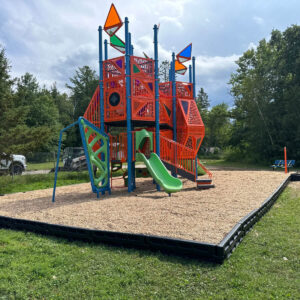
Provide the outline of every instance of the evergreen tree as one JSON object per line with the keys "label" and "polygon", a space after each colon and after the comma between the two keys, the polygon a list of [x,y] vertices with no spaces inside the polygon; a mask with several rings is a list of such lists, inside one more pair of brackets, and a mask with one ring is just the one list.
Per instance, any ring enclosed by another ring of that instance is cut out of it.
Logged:
{"label": "evergreen tree", "polygon": [[73,85],[66,84],[67,88],[70,89],[71,93],[70,99],[73,106],[73,121],[77,120],[79,116],[83,116],[84,113],[87,108],[90,101],[99,83],[99,79],[94,70],[87,66],[84,66],[75,71],[75,75],[69,80]]}
{"label": "evergreen tree", "polygon": [[199,110],[200,114],[205,111],[207,111],[210,105],[210,104],[207,93],[206,93],[202,87],[201,87],[199,91],[198,92],[197,96],[195,100],[196,100],[197,106]]}
{"label": "evergreen tree", "polygon": [[10,159],[12,154],[15,153],[25,154],[34,151],[46,143],[50,132],[48,126],[41,127],[29,128],[26,123],[26,119],[29,113],[29,107],[22,104],[20,105],[16,105],[12,89],[14,81],[10,78],[10,67],[3,48],[0,48],[0,116],[1,120],[0,133],[0,159]]}
{"label": "evergreen tree", "polygon": [[163,60],[165,61],[162,61],[159,67],[159,81],[162,82],[168,82],[169,80],[169,76],[170,62],[167,60]]}
{"label": "evergreen tree", "polygon": [[[70,78],[72,85],[66,84],[67,88],[70,89],[71,93],[70,100],[72,105],[73,111],[73,121],[77,120],[79,116],[83,116],[97,87],[99,83],[99,79],[94,70],[87,66],[84,66],[76,70],[74,77]],[[81,145],[81,140],[78,128],[72,128],[68,133],[67,142],[69,145],[76,146]]]}
{"label": "evergreen tree", "polygon": [[28,112],[24,120],[26,125],[31,128],[39,128],[45,126],[47,127],[48,131],[47,139],[44,139],[44,144],[39,149],[39,151],[47,151],[51,150],[53,146],[57,143],[58,132],[61,126],[59,122],[59,112],[50,93],[45,87],[41,89],[38,84],[37,79],[31,74],[27,73],[17,80],[16,94],[14,95],[16,106],[22,106],[27,108]]}
{"label": "evergreen tree", "polygon": [[55,82],[51,87],[49,93],[49,94],[52,98],[55,104],[58,109],[59,115],[59,123],[63,125],[65,127],[72,123],[73,121],[73,107],[71,101],[66,93],[61,94],[58,90]]}
{"label": "evergreen tree", "polygon": [[228,107],[224,102],[215,106],[207,113],[206,130],[206,145],[213,147],[218,147],[223,149],[228,146],[231,134],[231,130],[230,115]]}

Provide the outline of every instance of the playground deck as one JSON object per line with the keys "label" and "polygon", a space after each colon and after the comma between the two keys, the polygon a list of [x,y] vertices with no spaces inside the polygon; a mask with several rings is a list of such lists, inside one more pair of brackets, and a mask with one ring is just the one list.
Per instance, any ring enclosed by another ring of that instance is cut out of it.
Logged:
{"label": "playground deck", "polygon": [[[196,190],[194,183],[183,179],[183,191],[173,194],[171,198],[165,193],[156,191],[151,178],[137,178],[137,190],[130,194],[123,188],[114,188],[110,196],[106,195],[101,199],[97,199],[90,189],[90,183],[67,186],[57,188],[56,204],[51,202],[52,189],[33,191],[6,195],[0,198],[0,215],[46,222],[50,223],[97,229],[115,231],[146,234],[171,237],[210,243],[219,243],[239,220],[261,204],[279,185],[288,176],[282,172],[264,171],[248,171],[214,171],[214,182],[216,188],[202,191]],[[123,184],[123,180],[117,180],[113,182],[119,186]]]}

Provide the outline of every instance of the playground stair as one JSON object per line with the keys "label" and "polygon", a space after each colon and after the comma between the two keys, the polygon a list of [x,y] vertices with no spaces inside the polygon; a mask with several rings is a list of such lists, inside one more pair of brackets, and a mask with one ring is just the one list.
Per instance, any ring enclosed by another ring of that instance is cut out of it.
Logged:
{"label": "playground stair", "polygon": [[197,188],[198,189],[207,189],[216,187],[212,184],[212,179],[198,179],[196,180]]}
{"label": "playground stair", "polygon": [[204,189],[213,188],[216,186],[212,184],[212,173],[202,164],[198,158],[197,159],[197,166],[201,168],[209,177],[209,179],[198,179],[196,180],[197,188],[200,189]]}

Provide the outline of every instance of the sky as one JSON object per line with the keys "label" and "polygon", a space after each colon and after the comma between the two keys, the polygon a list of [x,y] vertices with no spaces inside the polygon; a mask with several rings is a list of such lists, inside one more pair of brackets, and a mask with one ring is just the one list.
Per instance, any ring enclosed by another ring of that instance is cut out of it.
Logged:
{"label": "sky", "polygon": [[[132,34],[132,40],[135,55],[142,56],[143,51],[153,58],[153,24],[160,24],[159,35],[159,61],[171,60],[172,52],[177,53],[192,42],[192,55],[196,57],[196,89],[203,87],[209,97],[212,106],[223,102],[232,107],[233,101],[228,83],[230,79],[230,74],[236,70],[235,61],[246,51],[257,46],[260,40],[269,38],[272,30],[277,29],[283,31],[292,24],[300,25],[300,0],[294,0],[150,0],[115,0],[114,3],[121,18],[129,17],[129,29]],[[65,86],[78,68],[87,65],[98,71],[98,26],[103,26],[112,1],[106,0],[0,0],[0,44],[5,47],[7,56],[12,67],[11,73],[12,77],[19,77],[27,72],[33,74],[40,83],[49,87],[55,82],[61,91],[68,91]],[[120,56],[119,52],[109,47],[109,58]],[[116,34],[124,40],[124,25]],[[183,76],[178,75],[178,81],[188,81],[187,75]],[[104,39],[108,37],[104,32]]]}

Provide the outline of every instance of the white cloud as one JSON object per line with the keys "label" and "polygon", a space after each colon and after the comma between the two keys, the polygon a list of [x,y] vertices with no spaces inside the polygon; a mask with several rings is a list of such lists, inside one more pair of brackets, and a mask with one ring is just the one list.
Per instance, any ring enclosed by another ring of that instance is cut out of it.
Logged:
{"label": "white cloud", "polygon": [[202,75],[210,75],[214,74],[217,76],[218,72],[229,71],[233,70],[235,66],[235,61],[239,59],[239,55],[234,54],[230,56],[221,57],[223,56],[216,56],[212,57],[208,56],[200,56],[196,57],[196,67],[198,68]]}
{"label": "white cloud", "polygon": [[[227,96],[227,89],[226,84],[232,71],[235,67],[234,62],[239,56],[233,53],[240,53],[256,45],[262,38],[267,37],[273,27],[282,29],[292,23],[297,23],[299,19],[298,13],[300,5],[284,4],[279,11],[278,4],[257,5],[259,0],[254,0],[246,5],[238,4],[239,1],[230,1],[220,9],[220,1],[190,0],[132,0],[128,1],[120,0],[113,0],[122,20],[127,15],[130,21],[129,25],[136,56],[142,56],[143,51],[153,58],[153,25],[161,23],[159,34],[159,60],[170,59],[173,51],[177,53],[193,41],[193,55],[197,57],[197,82],[206,89],[210,97],[215,97],[223,94]],[[73,76],[74,70],[83,65],[89,65],[98,71],[98,26],[103,25],[112,0],[95,0],[91,1],[75,0],[62,1],[58,0],[46,1],[26,0],[0,0],[1,4],[0,15],[0,43],[5,46],[7,55],[11,63],[13,76],[19,76],[27,72],[33,73],[41,83],[47,83],[57,81],[58,87],[63,88],[69,77]],[[109,57],[120,56],[119,52],[109,46]],[[124,40],[124,25],[117,34]],[[272,19],[272,28],[261,26],[270,24]],[[280,17],[280,22],[276,19],[276,15]],[[180,77],[178,79],[186,79],[186,76]],[[259,30],[254,24],[260,25]],[[103,38],[108,38],[105,32]]]}
{"label": "white cloud", "polygon": [[260,17],[256,16],[253,16],[253,20],[256,24],[260,25],[264,24],[264,19]]}
{"label": "white cloud", "polygon": [[164,16],[162,17],[160,17],[159,20],[161,23],[170,23],[170,26],[172,26],[172,24],[173,24],[179,28],[179,29],[183,29],[183,25],[182,24],[178,19],[179,18],[174,17]]}
{"label": "white cloud", "polygon": [[255,43],[251,42],[250,42],[247,48],[248,50],[252,49],[256,50],[257,49],[257,45]]}

